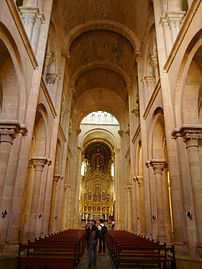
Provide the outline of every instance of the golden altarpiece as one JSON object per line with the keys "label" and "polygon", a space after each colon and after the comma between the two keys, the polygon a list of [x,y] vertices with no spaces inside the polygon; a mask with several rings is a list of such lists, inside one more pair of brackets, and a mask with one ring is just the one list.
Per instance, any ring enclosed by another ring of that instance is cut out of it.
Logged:
{"label": "golden altarpiece", "polygon": [[106,220],[111,216],[113,215],[113,186],[112,165],[113,163],[111,155],[111,150],[106,144],[102,143],[93,143],[88,146],[84,152],[83,160],[82,161],[82,165],[85,167],[81,182],[80,208],[80,212],[82,216],[82,219],[92,219],[90,218],[98,219],[102,218]]}

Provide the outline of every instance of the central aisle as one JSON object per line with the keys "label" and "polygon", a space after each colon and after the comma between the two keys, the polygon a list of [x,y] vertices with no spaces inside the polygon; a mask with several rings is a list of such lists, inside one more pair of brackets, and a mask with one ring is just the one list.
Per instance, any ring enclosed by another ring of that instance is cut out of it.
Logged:
{"label": "central aisle", "polygon": [[103,269],[113,269],[113,268],[108,252],[107,248],[106,251],[106,253],[97,253],[97,265],[95,266],[96,265],[89,267],[88,266],[89,263],[88,260],[87,250],[86,250],[82,261],[79,267],[77,268],[81,269],[92,268],[101,269],[105,268]]}

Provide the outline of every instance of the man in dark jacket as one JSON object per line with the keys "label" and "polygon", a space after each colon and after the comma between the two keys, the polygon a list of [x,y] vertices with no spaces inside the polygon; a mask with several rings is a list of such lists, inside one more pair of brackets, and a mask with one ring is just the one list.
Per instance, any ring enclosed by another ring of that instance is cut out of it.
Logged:
{"label": "man in dark jacket", "polygon": [[98,228],[96,226],[96,222],[95,220],[91,220],[91,225],[92,223],[90,235],[88,241],[88,254],[89,262],[89,266],[90,268],[93,264],[96,265],[97,255],[97,246],[98,232]]}
{"label": "man in dark jacket", "polygon": [[104,225],[103,221],[104,223],[103,219],[100,219],[100,225],[98,226],[99,236],[99,251],[97,252],[101,253],[103,250],[103,254],[105,251],[105,234],[107,231],[107,227]]}

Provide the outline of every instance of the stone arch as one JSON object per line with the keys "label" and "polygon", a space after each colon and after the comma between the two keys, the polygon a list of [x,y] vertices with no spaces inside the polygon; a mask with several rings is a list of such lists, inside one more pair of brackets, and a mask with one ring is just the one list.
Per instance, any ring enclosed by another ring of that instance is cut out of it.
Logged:
{"label": "stone arch", "polygon": [[136,52],[140,50],[140,42],[138,38],[133,31],[132,31],[127,27],[117,22],[113,22],[108,20],[98,20],[94,21],[89,21],[79,25],[73,28],[66,36],[64,40],[64,48],[66,51],[68,56],[69,56],[69,52],[72,42],[79,36],[83,33],[92,30],[96,30],[100,29],[113,31],[118,33],[124,36],[131,44],[133,48]]}
{"label": "stone arch", "polygon": [[152,120],[150,124],[149,143],[149,153],[150,159],[164,159],[164,149],[165,137],[165,133],[164,118],[163,109],[160,107],[159,107],[155,109]]}
{"label": "stone arch", "polygon": [[80,68],[72,75],[70,87],[73,88],[75,88],[76,83],[79,78],[82,74],[86,72],[97,68],[101,68],[108,69],[118,74],[124,81],[126,84],[128,92],[129,90],[130,92],[132,83],[130,77],[118,66],[115,64],[107,62],[93,62],[89,64],[87,64],[85,65]]}
{"label": "stone arch", "polygon": [[184,55],[180,70],[178,76],[175,98],[176,115],[176,119],[177,125],[181,126],[184,124],[196,124],[200,123],[200,114],[201,116],[200,107],[200,101],[201,95],[200,97],[201,92],[200,88],[202,71],[201,70],[201,64],[199,59],[202,52],[202,44],[201,31],[199,31],[191,41],[188,46]]}
{"label": "stone arch", "polygon": [[62,144],[59,138],[57,140],[56,151],[55,166],[54,170],[54,174],[59,174],[57,175],[61,174],[62,170]]}
{"label": "stone arch", "polygon": [[[116,105],[120,108],[117,110],[112,107],[107,103],[100,103],[92,102],[92,105],[89,101],[88,107],[85,107],[85,111],[84,109],[80,110],[85,99],[85,98],[89,96],[85,93],[83,93],[77,102],[76,107],[77,111],[78,112],[74,114],[73,119],[73,123],[75,128],[79,128],[81,120],[87,115],[92,112],[95,111],[102,110],[100,111],[105,111],[113,115],[118,121],[120,125],[121,130],[122,129],[124,125],[123,113],[124,113],[126,109],[121,98],[117,94],[111,95],[116,102]],[[92,100],[99,100],[96,98],[100,97],[94,93],[96,93],[95,89],[91,89],[89,91]],[[102,89],[107,95],[107,92],[113,92],[111,91],[106,89]],[[108,99],[111,105],[112,102],[108,97]]]}
{"label": "stone arch", "polygon": [[47,125],[47,113],[45,107],[41,104],[39,104],[37,110],[35,118],[35,122],[34,127],[32,139],[31,153],[31,157],[37,157],[35,156],[45,157],[47,154],[47,145],[48,143],[47,138],[48,134]]}
{"label": "stone arch", "polygon": [[16,45],[10,33],[4,25],[0,22],[0,56],[1,54],[0,65],[0,118],[10,120],[16,120],[20,122],[24,122],[25,112],[25,104],[26,98],[24,78],[21,63],[20,56]]}
{"label": "stone arch", "polygon": [[155,25],[156,24],[152,23],[145,39],[146,45],[145,43],[144,58],[143,67],[143,71],[144,95],[145,101],[146,103],[149,96],[150,96],[158,80],[159,76],[158,58],[157,47],[156,38]]}
{"label": "stone arch", "polygon": [[142,157],[143,159],[142,152],[142,147],[141,140],[140,140],[137,145],[137,153],[138,157],[137,161],[138,159],[137,166],[137,175],[139,176],[143,176],[143,161]]}
{"label": "stone arch", "polygon": [[[84,134],[82,139],[81,144],[85,147],[90,143],[92,143],[92,141],[98,141],[98,140],[103,142],[107,144],[111,149],[111,150],[115,148],[116,146],[116,144],[114,136],[110,131],[99,128],[95,128],[97,129],[92,129],[88,131]],[[100,138],[97,138],[98,137]]]}

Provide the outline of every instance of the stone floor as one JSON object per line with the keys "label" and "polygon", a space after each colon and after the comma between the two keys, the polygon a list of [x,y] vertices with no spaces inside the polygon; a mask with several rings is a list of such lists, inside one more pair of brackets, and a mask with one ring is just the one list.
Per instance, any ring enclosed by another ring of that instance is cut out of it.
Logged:
{"label": "stone floor", "polygon": [[88,268],[97,269],[113,269],[114,267],[112,265],[110,258],[108,254],[108,251],[104,253],[97,253],[97,264],[96,266],[88,267],[89,262],[88,261],[88,257],[87,252],[86,250],[83,258],[79,267],[79,269],[84,269]]}

